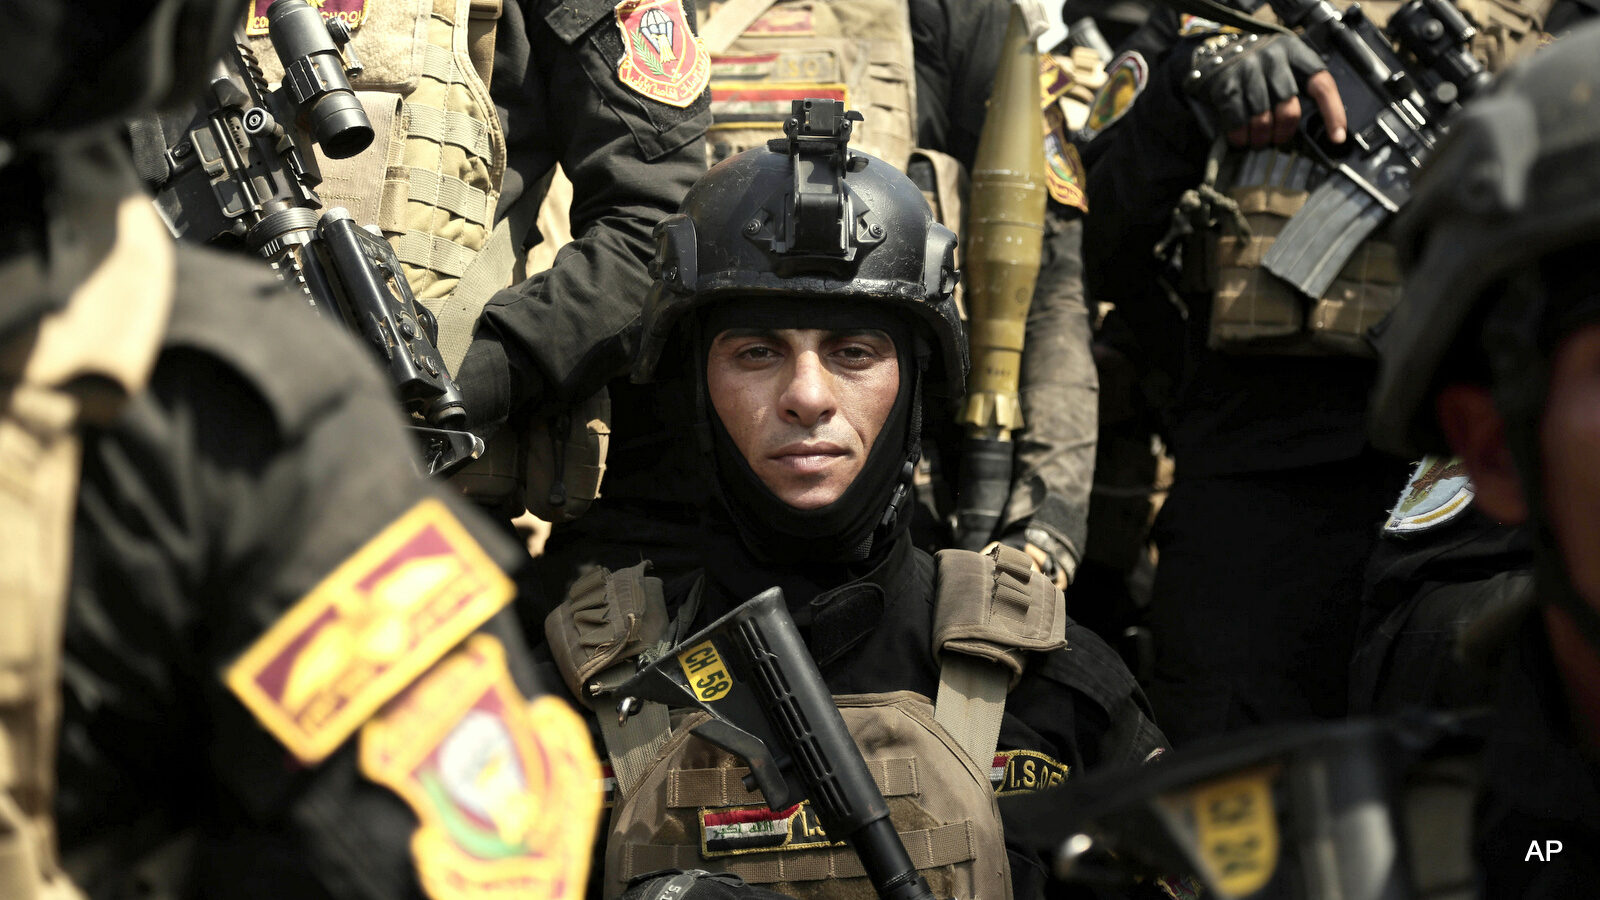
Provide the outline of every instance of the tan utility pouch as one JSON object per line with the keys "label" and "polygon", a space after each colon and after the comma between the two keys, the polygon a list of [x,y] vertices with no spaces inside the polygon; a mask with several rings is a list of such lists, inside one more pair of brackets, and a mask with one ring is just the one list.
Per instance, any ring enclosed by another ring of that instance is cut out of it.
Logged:
{"label": "tan utility pouch", "polygon": [[586,400],[555,418],[543,429],[535,427],[531,436],[527,456],[525,498],[526,508],[541,519],[553,523],[568,522],[581,516],[599,496],[609,448],[611,409],[608,389],[603,388]]}
{"label": "tan utility pouch", "polygon": [[1249,170],[1252,184],[1229,187],[1225,193],[1237,203],[1250,228],[1249,236],[1211,233],[1216,279],[1208,343],[1211,348],[1227,352],[1284,355],[1373,355],[1365,336],[1400,300],[1400,278],[1394,250],[1380,231],[1359,246],[1322,298],[1312,301],[1261,267],[1262,260],[1289,219],[1300,211],[1310,194],[1305,186],[1314,164],[1310,159],[1285,151],[1263,150],[1245,154],[1229,181],[1237,179],[1240,171]]}
{"label": "tan utility pouch", "polygon": [[566,600],[546,617],[545,632],[555,661],[572,695],[587,706],[591,699],[588,687],[596,675],[620,663],[629,662],[654,647],[665,635],[668,619],[660,578],[647,577],[648,561],[613,573],[603,568],[594,569],[575,582]]}
{"label": "tan utility pouch", "polygon": [[991,662],[1008,671],[1009,687],[1015,687],[1023,672],[1027,652],[1047,652],[1065,647],[1066,616],[1064,595],[1048,579],[1033,571],[1027,554],[1006,545],[998,545],[987,554],[958,550],[941,550],[936,557],[936,601],[932,650],[938,656],[956,653]]}
{"label": "tan utility pouch", "polygon": [[[606,849],[604,896],[618,897],[632,877],[662,868],[721,870],[784,894],[814,900],[875,897],[855,852],[828,839],[807,803],[789,810],[769,811],[760,792],[747,791],[741,780],[749,771],[736,758],[690,733],[708,717],[698,712],[684,718],[636,789],[622,797],[615,808]],[[966,756],[950,735],[935,721],[927,699],[911,692],[836,696],[834,700],[889,806],[891,817],[913,862],[937,896],[1007,900],[1012,896],[1008,862],[998,810],[987,769]]]}

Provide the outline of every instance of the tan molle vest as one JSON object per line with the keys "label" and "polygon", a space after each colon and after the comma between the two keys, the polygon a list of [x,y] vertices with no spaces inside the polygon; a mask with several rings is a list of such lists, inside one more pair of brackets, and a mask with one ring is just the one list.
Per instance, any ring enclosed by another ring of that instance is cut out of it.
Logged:
{"label": "tan molle vest", "polygon": [[59,867],[52,814],[59,715],[61,648],[70,574],[74,514],[81,467],[80,424],[110,422],[125,397],[142,389],[152,371],[173,300],[173,249],[165,227],[143,194],[118,198],[64,197],[69,218],[98,224],[80,228],[86,234],[113,220],[115,237],[87,278],[73,288],[66,305],[0,348],[0,617],[6,625],[0,628],[0,896],[12,900],[64,900],[81,896]]}
{"label": "tan molle vest", "polygon": [[[1064,647],[1065,610],[1062,594],[1030,568],[1025,554],[1003,546],[989,555],[944,550],[937,561],[934,648],[941,658],[938,704],[910,691],[834,697],[887,803],[911,859],[938,896],[998,900],[1011,897],[1010,873],[991,772],[1006,694],[1020,676],[1028,654]],[[803,898],[871,898],[874,894],[851,848],[829,841],[808,805],[774,812],[741,782],[748,770],[738,759],[690,733],[705,715],[693,712],[668,728],[668,713],[654,703],[626,726],[652,715],[657,725],[623,736],[608,709],[598,712],[617,783],[606,854],[605,896],[620,896],[630,878],[662,868],[723,870],[780,892]],[[612,683],[632,673],[638,653],[650,652],[667,628],[658,583],[640,566],[613,574],[598,571],[579,581],[568,601],[547,619],[546,632],[566,681],[583,698],[593,682]]]}
{"label": "tan molle vest", "polygon": [[[1401,279],[1393,246],[1382,228],[1360,246],[1325,293],[1314,303],[1261,267],[1261,262],[1288,220],[1304,206],[1308,198],[1307,180],[1316,164],[1298,153],[1269,149],[1229,154],[1217,185],[1237,203],[1251,230],[1247,238],[1230,230],[1213,237],[1214,302],[1209,343],[1215,349],[1237,352],[1303,355],[1371,355],[1364,336],[1400,301]],[[1456,0],[1458,7],[1480,26],[1471,49],[1495,73],[1537,45],[1547,0],[1525,5],[1505,0]],[[1400,5],[1399,0],[1375,0],[1360,4],[1368,17],[1380,28]]]}

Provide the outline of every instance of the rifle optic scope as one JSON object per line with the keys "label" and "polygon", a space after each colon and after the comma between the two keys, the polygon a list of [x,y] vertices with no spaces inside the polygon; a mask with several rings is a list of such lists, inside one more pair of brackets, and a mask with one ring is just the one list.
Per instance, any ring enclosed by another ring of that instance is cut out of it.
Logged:
{"label": "rifle optic scope", "polygon": [[271,40],[284,66],[283,86],[294,107],[297,120],[306,127],[328,157],[339,160],[353,156],[369,147],[374,137],[373,128],[345,73],[344,62],[329,26],[318,12],[303,0],[276,0],[267,12]]}

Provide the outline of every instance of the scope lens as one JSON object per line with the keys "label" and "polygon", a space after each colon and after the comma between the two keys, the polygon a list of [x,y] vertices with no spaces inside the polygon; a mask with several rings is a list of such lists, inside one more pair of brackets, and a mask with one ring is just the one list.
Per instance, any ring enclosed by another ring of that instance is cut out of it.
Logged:
{"label": "scope lens", "polygon": [[374,138],[374,130],[359,100],[351,91],[334,91],[325,95],[316,102],[309,119],[313,135],[326,155],[333,159],[343,159],[359,154],[370,146]]}

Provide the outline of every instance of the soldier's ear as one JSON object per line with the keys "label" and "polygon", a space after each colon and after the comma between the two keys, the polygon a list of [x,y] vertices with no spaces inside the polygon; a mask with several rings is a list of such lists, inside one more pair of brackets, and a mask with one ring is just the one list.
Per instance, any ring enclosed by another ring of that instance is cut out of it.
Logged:
{"label": "soldier's ear", "polygon": [[1503,523],[1519,524],[1527,518],[1527,510],[1521,484],[1506,437],[1505,423],[1488,389],[1479,385],[1458,384],[1445,387],[1438,395],[1436,409],[1440,426],[1453,452],[1461,458],[1473,482],[1476,503],[1486,514]]}

